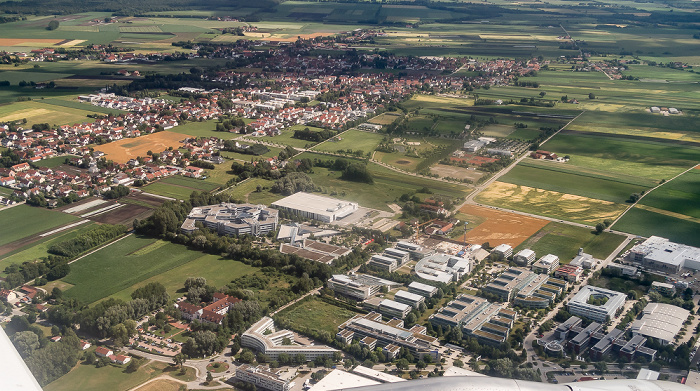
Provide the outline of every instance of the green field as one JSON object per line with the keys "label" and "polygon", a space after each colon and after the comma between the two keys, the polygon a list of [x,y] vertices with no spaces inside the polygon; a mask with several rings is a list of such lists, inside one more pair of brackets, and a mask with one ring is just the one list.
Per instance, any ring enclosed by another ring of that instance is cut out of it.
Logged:
{"label": "green field", "polygon": [[141,281],[110,296],[128,301],[132,292],[138,288],[152,282],[157,282],[162,284],[166,289],[171,298],[175,298],[185,294],[182,290],[184,285],[185,280],[189,277],[203,277],[207,279],[207,284],[216,287],[221,287],[229,283],[233,280],[241,276],[255,273],[259,269],[234,260],[225,259],[212,255],[203,255],[201,253],[199,257],[178,267],[163,272]]}
{"label": "green field", "polygon": [[92,223],[86,223],[80,225],[73,229],[69,229],[60,232],[55,235],[50,236],[33,243],[30,247],[22,249],[19,251],[9,253],[4,255],[0,261],[0,271],[4,270],[9,264],[20,264],[24,262],[42,258],[49,256],[48,249],[51,245],[74,238],[80,234],[84,233],[93,229]]}
{"label": "green field", "polygon": [[[215,132],[217,120],[208,120],[210,121],[197,122],[199,121],[192,122],[188,122],[179,126],[170,129],[172,132],[184,134],[196,137],[215,137],[226,140],[232,139],[240,136],[239,134],[227,132]],[[250,120],[244,120],[247,123],[252,121]]]}
{"label": "green field", "polygon": [[693,169],[656,189],[645,196],[640,202],[641,204],[695,218],[700,220],[700,170]]}
{"label": "green field", "polygon": [[181,378],[176,374],[180,371],[166,363],[154,361],[141,367],[138,371],[131,373],[125,371],[125,366],[110,364],[101,368],[96,368],[95,365],[84,365],[81,361],[67,374],[44,387],[44,391],[72,391],[76,390],[93,391],[111,390],[118,391],[124,391],[132,389],[149,380],[163,375]]}
{"label": "green field", "polygon": [[142,281],[188,263],[202,256],[200,252],[188,250],[183,246],[148,238],[142,238],[132,235],[71,264],[71,273],[62,280],[75,286],[65,291],[66,296],[77,299],[85,303],[91,303],[135,285]]}
{"label": "green field", "polygon": [[536,253],[538,258],[550,253],[559,256],[561,264],[566,264],[575,257],[579,248],[583,248],[585,252],[590,254],[595,258],[600,259],[604,259],[614,251],[624,240],[623,236],[607,232],[596,235],[588,229],[555,222],[551,222],[535,234],[514,249],[514,253],[526,248],[532,249]]}
{"label": "green field", "polygon": [[48,123],[54,125],[71,124],[94,121],[86,116],[92,113],[91,106],[86,105],[81,109],[77,109],[57,106],[52,104],[45,104],[40,101],[26,101],[24,102],[17,102],[10,104],[0,105],[0,122],[13,121],[21,121],[26,118],[28,126],[39,123]]}
{"label": "green field", "polygon": [[41,167],[54,168],[63,164],[65,164],[66,159],[68,159],[73,157],[75,157],[71,155],[69,156],[61,156],[40,160],[42,161],[36,162],[37,166]]}
{"label": "green field", "polygon": [[312,148],[313,150],[337,153],[347,153],[361,151],[366,155],[374,150],[385,137],[381,134],[368,132],[351,129]]}
{"label": "green field", "polygon": [[209,192],[219,187],[215,184],[210,183],[206,181],[198,179],[185,177],[178,175],[173,175],[175,176],[170,176],[163,179],[159,182],[180,186],[183,186],[191,188],[202,191]]}
{"label": "green field", "polygon": [[[220,152],[221,156],[227,159],[233,159],[246,162],[250,162],[252,160],[256,160],[273,157],[277,157],[282,148],[266,146],[270,150],[262,155],[256,155],[237,153],[238,152],[222,151]],[[228,165],[230,168],[230,164],[225,163],[222,165]]]}
{"label": "green field", "polygon": [[[0,210],[0,221],[7,222],[0,227],[0,246],[49,230],[53,228],[81,220],[79,218],[65,213],[45,209],[26,205],[20,205],[15,207]],[[6,223],[11,221],[11,224]]]}
{"label": "green field", "polygon": [[232,197],[234,199],[252,203],[268,205],[284,197],[280,194],[276,194],[268,191],[257,192],[257,186],[261,186],[263,188],[269,189],[274,183],[273,181],[260,178],[250,178],[226,190],[225,193]]}
{"label": "green field", "polygon": [[665,237],[672,241],[694,246],[700,246],[700,224],[692,221],[680,219],[663,214],[641,209],[636,207],[626,213],[619,221],[614,224],[613,229],[646,237],[654,235]]}
{"label": "green field", "polygon": [[294,125],[285,130],[279,135],[275,136],[271,136],[257,137],[250,136],[250,138],[254,140],[259,139],[263,141],[274,143],[287,146],[287,145],[296,148],[309,148],[318,143],[316,143],[311,141],[293,138],[294,132],[296,130],[301,130],[308,128],[312,131],[321,131],[322,129],[317,127],[301,125]]}
{"label": "green field", "polygon": [[201,191],[210,192],[215,189],[220,187],[222,185],[203,180],[178,176],[171,176],[150,184],[141,189],[145,192],[183,200],[188,199],[193,191]]}
{"label": "green field", "polygon": [[275,316],[276,319],[283,319],[290,322],[295,330],[302,330],[304,329],[325,331],[332,335],[338,332],[338,326],[356,314],[352,311],[329,304],[311,295],[311,298],[306,300],[299,304],[294,305],[282,311]]}

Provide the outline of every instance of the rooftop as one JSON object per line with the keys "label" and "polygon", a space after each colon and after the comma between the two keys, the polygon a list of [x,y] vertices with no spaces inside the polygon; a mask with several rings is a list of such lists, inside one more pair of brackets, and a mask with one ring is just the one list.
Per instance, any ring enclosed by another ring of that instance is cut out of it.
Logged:
{"label": "rooftop", "polygon": [[631,326],[631,331],[635,334],[640,334],[649,337],[653,337],[665,341],[672,341],[683,326],[683,324],[690,314],[688,310],[672,305],[659,303],[649,303],[644,309],[642,318],[633,322]]}

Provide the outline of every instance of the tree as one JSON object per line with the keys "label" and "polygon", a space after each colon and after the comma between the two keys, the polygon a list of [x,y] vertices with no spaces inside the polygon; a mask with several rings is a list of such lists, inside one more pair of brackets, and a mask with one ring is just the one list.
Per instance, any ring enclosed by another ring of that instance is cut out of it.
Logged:
{"label": "tree", "polygon": [[206,381],[208,385],[209,384],[213,381],[213,374],[212,376],[211,372],[207,371]]}
{"label": "tree", "polygon": [[396,361],[396,367],[401,370],[407,370],[409,367],[409,361],[404,358],[403,358]]}
{"label": "tree", "polygon": [[606,228],[605,224],[601,223],[599,223],[595,225],[596,234],[598,234],[602,233],[605,229]]}
{"label": "tree", "polygon": [[[255,360],[255,356],[254,355],[250,350],[246,349],[241,353],[241,354],[239,358],[240,361],[244,363],[251,363]],[[280,360],[281,364],[282,360]]]}
{"label": "tree", "polygon": [[595,99],[595,95],[593,93],[589,93],[588,98],[591,99]]}
{"label": "tree", "polygon": [[184,354],[180,353],[179,353],[173,357],[173,361],[175,365],[177,365],[181,369],[186,361],[186,357]]}
{"label": "tree", "polygon": [[461,368],[465,365],[464,364],[461,360],[457,359],[453,361],[453,365],[457,367]]}
{"label": "tree", "polygon": [[40,347],[39,337],[32,331],[22,331],[17,333],[12,336],[12,341],[20,354],[24,357],[30,356],[34,351]]}
{"label": "tree", "polygon": [[59,21],[54,19],[55,20],[50,21],[47,27],[47,30],[56,30],[59,26]]}
{"label": "tree", "polygon": [[139,361],[135,359],[132,359],[126,369],[126,372],[129,373],[133,373],[137,371],[140,365],[139,366]]}

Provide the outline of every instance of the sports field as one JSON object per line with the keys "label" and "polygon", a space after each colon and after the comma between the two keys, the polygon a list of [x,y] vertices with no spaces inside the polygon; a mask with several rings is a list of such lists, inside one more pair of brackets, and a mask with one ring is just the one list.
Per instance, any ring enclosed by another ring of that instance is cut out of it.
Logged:
{"label": "sports field", "polygon": [[499,211],[475,205],[466,205],[459,210],[459,213],[475,217],[485,220],[468,231],[465,236],[456,239],[473,244],[482,244],[487,242],[493,247],[502,244],[507,244],[513,247],[517,246],[547,224],[546,220],[521,215],[507,212]]}
{"label": "sports field", "polygon": [[595,224],[606,219],[615,219],[626,209],[626,205],[559,192],[545,190],[519,185],[496,181],[476,197],[477,202],[539,215],[587,224]]}
{"label": "sports field", "polygon": [[125,163],[132,159],[139,157],[146,157],[149,150],[154,153],[158,153],[170,147],[177,149],[181,144],[181,142],[186,136],[182,134],[168,131],[164,131],[133,138],[129,138],[116,141],[95,147],[96,149],[105,153],[108,159],[118,163]]}
{"label": "sports field", "polygon": [[65,291],[66,296],[77,299],[84,303],[91,303],[130,287],[146,279],[183,265],[202,256],[200,252],[188,250],[183,246],[148,238],[142,238],[132,235],[71,264],[71,273],[62,280],[75,286]]}
{"label": "sports field", "polygon": [[0,210],[0,221],[4,222],[0,227],[0,246],[2,246],[56,227],[78,221],[78,217],[56,211],[48,210],[44,208],[34,207],[27,205],[20,205],[15,207]]}
{"label": "sports field", "polygon": [[596,235],[589,229],[569,225],[556,222],[551,222],[518,246],[514,248],[514,254],[523,249],[528,248],[534,251],[538,258],[550,253],[559,256],[561,264],[566,264],[574,258],[579,248],[583,248],[585,252],[590,254],[595,258],[600,259],[604,259],[614,251],[620,244],[624,240],[623,236],[607,232]]}

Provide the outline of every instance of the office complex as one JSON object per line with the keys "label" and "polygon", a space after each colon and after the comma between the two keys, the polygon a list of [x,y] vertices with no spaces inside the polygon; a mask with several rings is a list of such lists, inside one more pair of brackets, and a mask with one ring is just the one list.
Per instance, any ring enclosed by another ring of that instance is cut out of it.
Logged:
{"label": "office complex", "polygon": [[532,265],[532,270],[537,273],[544,274],[550,274],[558,267],[560,263],[559,258],[555,255],[551,254],[547,254],[539,259],[539,260]]}
{"label": "office complex", "polygon": [[627,260],[637,263],[646,268],[658,271],[670,273],[679,273],[682,267],[695,270],[700,270],[700,248],[685,245],[671,242],[667,239],[655,236],[651,236],[641,244],[638,244],[631,248],[627,256]]}
{"label": "office complex", "polygon": [[254,384],[257,388],[261,388],[272,391],[289,391],[294,386],[294,382],[290,382],[289,380],[285,380],[276,373],[271,371],[266,367],[260,365],[258,366],[244,364],[236,368],[234,379]]}
{"label": "office complex", "polygon": [[288,211],[299,216],[324,222],[330,223],[347,216],[358,210],[358,204],[353,202],[346,201],[304,192],[299,192],[272,203],[271,205],[276,208]]}
{"label": "office complex", "polygon": [[688,310],[672,305],[659,303],[649,303],[643,310],[643,314],[642,318],[634,321],[631,326],[631,331],[633,335],[641,335],[647,337],[653,337],[663,344],[667,344],[673,342],[675,337],[680,331],[684,323],[690,314]]}
{"label": "office complex", "polygon": [[[568,310],[571,314],[587,318],[599,322],[603,323],[613,318],[618,310],[623,306],[626,299],[626,294],[602,288],[591,286],[583,286],[575,296],[568,302]],[[604,304],[593,303],[589,303],[590,299],[606,300]]]}
{"label": "office complex", "polygon": [[414,293],[425,297],[430,298],[434,296],[437,292],[438,288],[431,285],[425,284],[418,282],[411,282],[408,286],[408,292]]}
{"label": "office complex", "polygon": [[516,312],[503,308],[501,304],[489,303],[485,298],[462,294],[430,316],[429,320],[434,327],[448,326],[453,327],[461,327],[465,335],[474,337],[485,343],[494,344],[500,344],[506,340],[516,318]]}
{"label": "office complex", "polygon": [[329,288],[333,290],[338,294],[360,300],[366,300],[379,292],[381,287],[385,286],[390,289],[402,285],[395,282],[364,274],[350,274],[348,275],[334,275],[327,283]]}
{"label": "office complex", "polygon": [[513,300],[515,304],[526,307],[541,308],[545,308],[551,304],[556,298],[560,294],[568,288],[568,284],[566,281],[539,274],[520,268],[510,268],[484,287],[484,291],[496,295],[503,301],[509,301]]}
{"label": "office complex", "polygon": [[414,269],[417,275],[422,278],[428,280],[448,283],[459,280],[463,276],[469,273],[471,269],[471,264],[469,259],[442,253],[436,253],[423,258],[416,264]]}
{"label": "office complex", "polygon": [[332,357],[337,350],[324,345],[303,345],[295,343],[294,338],[294,333],[288,330],[276,330],[273,320],[268,317],[264,317],[253,325],[241,335],[241,346],[253,349],[266,355],[273,360],[277,360],[280,354],[287,354],[293,357],[297,355],[303,355],[307,361],[312,361],[318,357]]}
{"label": "office complex", "polygon": [[278,211],[261,205],[245,204],[221,203],[222,204],[196,207],[191,210],[181,227],[182,233],[192,233],[197,230],[196,223],[201,222],[203,226],[220,234],[230,236],[246,234],[257,235],[264,235],[276,229],[278,222]]}

